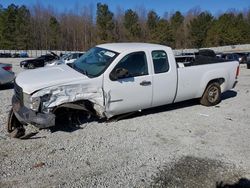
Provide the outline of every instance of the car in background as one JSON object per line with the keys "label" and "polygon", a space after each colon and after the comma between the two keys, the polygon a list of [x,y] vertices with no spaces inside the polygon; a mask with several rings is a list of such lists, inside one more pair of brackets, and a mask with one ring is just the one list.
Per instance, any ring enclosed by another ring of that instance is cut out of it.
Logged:
{"label": "car in background", "polygon": [[72,63],[79,58],[85,53],[83,52],[74,52],[76,53],[71,53],[65,54],[58,60],[56,60],[46,63],[46,66],[51,66],[63,64],[70,64]]}
{"label": "car in background", "polygon": [[13,65],[9,64],[0,63],[0,85],[2,85],[12,82],[14,80],[15,76],[14,72],[12,70],[12,66]]}
{"label": "car in background", "polygon": [[27,52],[22,52],[18,53],[0,53],[0,58],[28,58],[29,57]]}
{"label": "car in background", "polygon": [[76,53],[72,53],[64,60],[65,64],[73,63],[73,62],[84,54],[85,53],[81,53],[77,52]]}
{"label": "car in background", "polygon": [[250,53],[248,53],[247,55],[246,66],[247,64],[247,69],[250,69]]}
{"label": "car in background", "polygon": [[247,61],[247,54],[245,53],[237,53],[239,56],[239,61],[242,65],[242,63],[246,63]]}
{"label": "car in background", "polygon": [[43,56],[37,57],[39,58],[25,60],[20,62],[20,67],[22,68],[33,69],[39,67],[44,67],[45,63],[48,62],[59,59],[59,56],[52,52],[50,53],[52,54],[41,55]]}
{"label": "car in background", "polygon": [[230,60],[235,60],[239,61],[240,64],[246,63],[247,61],[247,54],[245,53],[224,53],[226,54],[222,54],[221,57],[224,59],[228,60],[232,61]]}
{"label": "car in background", "polygon": [[27,52],[21,52],[19,55],[20,58],[28,58],[29,56]]}
{"label": "car in background", "polygon": [[0,58],[11,58],[11,56],[12,58],[11,53],[0,53]]}
{"label": "car in background", "polygon": [[221,57],[222,58],[226,60],[233,61],[239,61],[240,60],[240,56],[236,53],[224,53],[226,54],[222,54]]}
{"label": "car in background", "polygon": [[12,56],[14,58],[28,58],[29,57],[27,52],[22,52],[20,53],[13,53]]}

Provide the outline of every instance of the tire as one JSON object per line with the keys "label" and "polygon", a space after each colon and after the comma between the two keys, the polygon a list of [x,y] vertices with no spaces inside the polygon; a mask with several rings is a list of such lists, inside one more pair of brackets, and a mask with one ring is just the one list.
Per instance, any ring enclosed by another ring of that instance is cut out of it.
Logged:
{"label": "tire", "polygon": [[35,67],[32,63],[28,63],[27,66],[28,69],[34,69]]}
{"label": "tire", "polygon": [[11,109],[9,113],[7,125],[7,130],[9,134],[10,132],[10,136],[13,138],[18,138],[24,135],[25,135],[25,130],[23,126],[24,125],[20,123],[16,117],[13,111],[13,109]]}
{"label": "tire", "polygon": [[250,69],[250,63],[247,64],[247,69]]}
{"label": "tire", "polygon": [[205,106],[213,106],[218,104],[221,100],[221,91],[220,84],[216,82],[212,82],[214,83],[210,83],[207,87],[200,100],[200,103]]}

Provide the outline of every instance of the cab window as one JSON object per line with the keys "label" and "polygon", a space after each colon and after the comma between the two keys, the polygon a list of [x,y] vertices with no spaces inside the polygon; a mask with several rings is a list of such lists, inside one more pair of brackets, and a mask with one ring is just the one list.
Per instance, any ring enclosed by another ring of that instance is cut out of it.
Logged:
{"label": "cab window", "polygon": [[118,69],[125,69],[129,72],[126,75],[121,78],[125,78],[134,77],[145,75],[147,75],[148,74],[148,70],[146,56],[145,52],[136,52],[129,54],[122,58],[122,59],[116,66],[113,71],[114,71]]}
{"label": "cab window", "polygon": [[165,51],[152,51],[152,56],[154,68],[154,73],[157,74],[167,72],[169,69],[169,64],[167,54]]}

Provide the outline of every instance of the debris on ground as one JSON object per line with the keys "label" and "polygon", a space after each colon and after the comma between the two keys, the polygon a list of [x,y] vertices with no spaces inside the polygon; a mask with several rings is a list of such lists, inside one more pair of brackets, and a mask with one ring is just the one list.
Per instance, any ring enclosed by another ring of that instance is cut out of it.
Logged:
{"label": "debris on ground", "polygon": [[198,115],[206,117],[210,117],[208,116],[210,115],[206,114],[199,113]]}
{"label": "debris on ground", "polygon": [[44,162],[40,162],[32,166],[32,168],[39,168],[45,166],[45,163]]}

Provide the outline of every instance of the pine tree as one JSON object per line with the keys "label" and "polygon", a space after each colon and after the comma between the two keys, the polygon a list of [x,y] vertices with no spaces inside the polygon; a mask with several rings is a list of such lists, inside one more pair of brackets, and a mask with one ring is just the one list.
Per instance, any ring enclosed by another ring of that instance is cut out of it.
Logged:
{"label": "pine tree", "polygon": [[148,40],[151,42],[155,42],[156,40],[156,34],[157,26],[159,22],[160,18],[157,14],[156,12],[152,11],[150,11],[147,16],[147,24],[148,36]]}
{"label": "pine tree", "polygon": [[15,25],[17,12],[18,7],[16,5],[12,4],[10,5],[9,5],[7,9],[3,12],[2,21],[3,26],[1,30],[2,30],[2,47],[5,49],[16,49],[16,38],[15,33],[16,35],[16,29]]}
{"label": "pine tree", "polygon": [[198,48],[205,47],[205,43],[206,41],[207,33],[211,26],[212,25],[213,17],[210,13],[206,12],[203,12],[199,14],[198,17],[197,17],[192,20],[191,21],[189,26],[190,32],[190,34],[189,39],[191,40],[193,47]]}
{"label": "pine tree", "polygon": [[0,49],[4,48],[3,47],[2,43],[3,45],[3,35],[2,37],[3,33],[2,35],[3,31],[3,26],[4,28],[3,23],[4,25],[3,21],[4,17],[3,19],[4,15],[3,16],[4,12],[2,5],[0,3]]}
{"label": "pine tree", "polygon": [[183,41],[185,40],[184,31],[184,16],[180,13],[182,12],[177,11],[171,16],[170,21],[171,29],[173,38],[173,42],[172,47],[177,48],[183,48],[184,43]]}
{"label": "pine tree", "polygon": [[139,22],[139,20],[138,16],[136,12],[130,9],[129,9],[125,12],[124,21],[124,26],[126,30],[126,36],[127,40],[132,41],[139,41],[139,40],[141,36],[141,30]]}
{"label": "pine tree", "polygon": [[59,23],[55,17],[51,16],[49,20],[49,45],[51,50],[58,49],[59,44],[60,32],[60,27]]}
{"label": "pine tree", "polygon": [[244,18],[242,14],[235,15],[234,13],[226,13],[222,15],[218,18],[219,19],[214,21],[211,27],[208,31],[206,41],[206,45],[209,46],[217,46],[228,45],[243,44],[248,42],[249,41],[250,33],[249,27],[246,20],[244,20]]}
{"label": "pine tree", "polygon": [[30,26],[31,28],[30,18],[31,16],[29,10],[24,6],[22,6],[17,9],[17,13],[15,23],[15,35],[16,39],[15,40],[16,44],[16,48],[20,50],[27,50],[30,46]]}
{"label": "pine tree", "polygon": [[173,42],[173,38],[170,25],[167,20],[163,19],[160,19],[157,25],[155,34],[154,38],[156,39],[156,43],[158,43],[164,45],[170,46]]}
{"label": "pine tree", "polygon": [[98,38],[99,38],[98,42],[104,43],[105,42],[109,42],[113,40],[114,36],[114,28],[115,26],[113,18],[113,13],[110,11],[109,10],[108,5],[99,3],[97,5],[97,15],[96,19]]}

